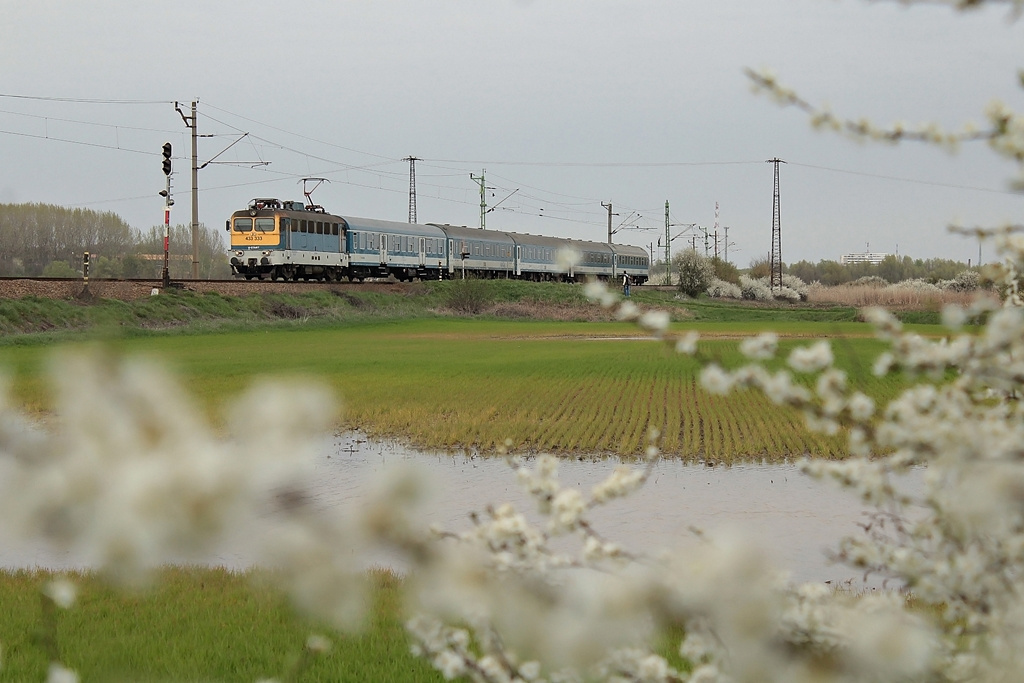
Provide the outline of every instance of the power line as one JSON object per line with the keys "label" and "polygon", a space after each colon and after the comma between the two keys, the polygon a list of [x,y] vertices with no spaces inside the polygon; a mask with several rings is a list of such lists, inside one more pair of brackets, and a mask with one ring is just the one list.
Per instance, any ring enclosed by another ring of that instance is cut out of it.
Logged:
{"label": "power line", "polygon": [[642,168],[703,166],[740,165],[748,165],[762,162],[748,161],[696,162],[543,162],[521,161],[491,161],[435,159],[430,161],[441,163],[456,163],[470,165],[491,165],[546,167],[564,167],[607,168],[630,167]]}
{"label": "power line", "polygon": [[29,118],[40,119],[47,121],[54,121],[99,127],[109,128],[121,130],[129,130],[147,132],[157,132],[171,134],[180,132],[175,130],[138,127],[114,124],[85,121],[42,115],[25,113],[6,110],[0,110],[0,114],[5,114]]}
{"label": "power line", "polygon": [[1018,192],[973,186],[960,185],[893,176],[834,168],[795,162],[787,162],[789,165],[837,173],[902,182],[947,188],[1010,195],[1021,195]]}
{"label": "power line", "polygon": [[77,98],[59,97],[32,96],[0,93],[0,98],[73,103],[119,105],[156,105],[173,104],[173,101],[167,100],[130,100],[108,99]]}
{"label": "power line", "polygon": [[0,134],[59,142],[70,144],[74,144],[97,148],[136,153],[140,154],[153,155],[158,154],[150,150],[141,150],[124,147],[107,145],[98,143],[93,143],[84,141],[53,137],[46,135],[42,135],[19,132],[14,131],[0,130]]}
{"label": "power line", "polygon": [[303,139],[351,152],[384,159],[390,159],[390,157],[346,147],[296,133],[253,119],[244,116],[215,106],[205,102],[206,106],[249,122],[254,123],[267,128]]}

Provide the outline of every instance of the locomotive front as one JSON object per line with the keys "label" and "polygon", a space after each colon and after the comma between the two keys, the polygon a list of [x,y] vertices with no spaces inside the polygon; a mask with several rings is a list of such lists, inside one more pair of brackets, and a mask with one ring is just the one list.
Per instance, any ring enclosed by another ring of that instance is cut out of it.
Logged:
{"label": "locomotive front", "polygon": [[246,279],[263,278],[290,280],[340,280],[348,274],[348,256],[344,247],[347,226],[344,218],[328,214],[319,206],[274,199],[258,198],[252,200],[246,210],[233,213],[226,226],[230,236],[229,262],[235,275]]}
{"label": "locomotive front", "polygon": [[237,276],[243,276],[247,279],[261,278],[272,273],[274,265],[273,252],[281,248],[281,235],[279,215],[281,204],[277,199],[253,199],[246,210],[234,212],[225,226],[230,235],[230,263],[233,273]]}

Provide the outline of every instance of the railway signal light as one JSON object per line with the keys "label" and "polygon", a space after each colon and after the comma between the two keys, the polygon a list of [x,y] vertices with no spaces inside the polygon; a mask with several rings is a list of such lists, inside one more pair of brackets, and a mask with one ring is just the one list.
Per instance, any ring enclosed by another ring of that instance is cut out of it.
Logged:
{"label": "railway signal light", "polygon": [[170,175],[172,166],[171,161],[172,147],[170,142],[165,142],[162,147],[162,156],[163,154],[162,168],[165,175]]}

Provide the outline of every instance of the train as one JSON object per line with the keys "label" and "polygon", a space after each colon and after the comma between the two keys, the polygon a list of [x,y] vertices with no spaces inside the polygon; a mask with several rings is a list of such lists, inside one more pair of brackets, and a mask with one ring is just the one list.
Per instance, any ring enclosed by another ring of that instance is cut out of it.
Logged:
{"label": "train", "polygon": [[[473,277],[572,282],[590,279],[617,281],[628,275],[633,284],[642,284],[649,279],[650,259],[647,252],[639,247],[432,223],[418,224],[336,215],[313,203],[255,197],[244,210],[233,212],[225,227],[230,236],[229,263],[235,277],[250,279],[325,281],[362,281],[369,278],[394,278],[401,281]],[[565,259],[560,253],[568,248],[576,252],[575,259]]]}

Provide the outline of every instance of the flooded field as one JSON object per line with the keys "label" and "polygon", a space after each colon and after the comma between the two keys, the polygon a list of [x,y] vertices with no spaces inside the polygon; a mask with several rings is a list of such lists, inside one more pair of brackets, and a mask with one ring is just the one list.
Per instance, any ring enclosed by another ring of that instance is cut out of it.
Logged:
{"label": "flooded field", "polygon": [[[685,548],[697,541],[693,528],[711,532],[722,529],[736,530],[767,549],[778,567],[788,571],[794,581],[860,582],[860,576],[851,569],[829,563],[826,553],[842,535],[856,534],[866,509],[851,495],[831,485],[809,479],[791,465],[743,465],[726,468],[682,464],[677,461],[661,461],[645,488],[630,497],[594,511],[589,518],[607,538],[634,552],[653,553],[666,548]],[[373,479],[393,466],[414,466],[427,477],[435,494],[424,513],[423,520],[453,530],[467,528],[471,511],[481,511],[490,503],[510,502],[530,517],[534,507],[518,487],[514,473],[503,459],[413,451],[394,443],[370,442],[357,434],[348,433],[334,437],[326,444],[316,470],[315,499],[319,507],[344,514],[345,507],[358,504]],[[0,567],[81,567],[85,563],[72,555],[5,539],[0,546]],[[587,491],[620,463],[617,459],[561,460],[559,468],[560,482]],[[244,569],[254,561],[241,538],[229,548],[203,562]],[[367,558],[370,563],[392,563],[388,558]],[[919,486],[919,479],[905,482],[911,488]]]}

